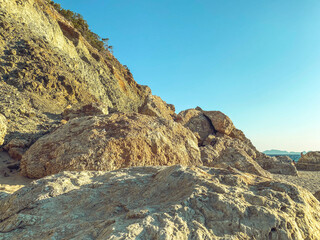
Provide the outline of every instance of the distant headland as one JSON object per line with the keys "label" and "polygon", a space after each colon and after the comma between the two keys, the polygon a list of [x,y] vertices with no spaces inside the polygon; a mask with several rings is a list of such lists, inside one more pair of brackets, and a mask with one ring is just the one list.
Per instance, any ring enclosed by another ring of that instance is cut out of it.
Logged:
{"label": "distant headland", "polygon": [[[267,150],[262,152],[269,155],[271,154],[272,155],[299,155],[302,153],[300,152],[295,152],[291,151],[291,152],[281,150],[277,150],[273,149],[271,150]],[[304,155],[306,152],[307,151],[303,151]]]}

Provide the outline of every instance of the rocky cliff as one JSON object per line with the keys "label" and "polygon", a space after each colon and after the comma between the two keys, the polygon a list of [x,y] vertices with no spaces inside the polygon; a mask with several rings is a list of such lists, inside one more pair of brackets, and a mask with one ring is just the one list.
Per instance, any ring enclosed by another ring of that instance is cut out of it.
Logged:
{"label": "rocky cliff", "polygon": [[[189,109],[176,114],[174,106],[153,95],[148,87],[137,84],[126,67],[122,66],[110,52],[100,52],[89,44],[77,29],[44,0],[0,0],[0,145],[5,152],[0,154],[0,239],[258,239],[320,239],[319,202],[307,190],[273,179],[272,172],[297,176],[297,170],[290,160],[269,157],[259,152],[241,130],[237,129],[229,117],[219,111],[205,111],[200,108]],[[39,180],[31,182],[21,175]]]}
{"label": "rocky cliff", "polygon": [[[44,0],[25,0],[21,1],[5,0],[0,0],[0,112],[8,119],[8,134],[4,142],[8,142],[14,138],[22,138],[32,142],[40,136],[59,125],[61,118],[61,113],[69,105],[80,105],[92,102],[100,102],[105,104],[110,111],[133,112],[138,112],[139,108],[146,109],[147,103],[152,96],[149,88],[136,83],[128,69],[121,65],[111,53],[107,52],[102,56],[97,49],[93,48],[72,25],[49,4]],[[160,98],[159,103],[164,108],[168,107]]]}

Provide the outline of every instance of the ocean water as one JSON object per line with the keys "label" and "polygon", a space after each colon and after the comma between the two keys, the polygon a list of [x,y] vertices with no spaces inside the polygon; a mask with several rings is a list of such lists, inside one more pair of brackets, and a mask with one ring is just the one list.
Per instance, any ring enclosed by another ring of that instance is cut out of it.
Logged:
{"label": "ocean water", "polygon": [[278,156],[287,156],[291,158],[294,162],[297,162],[300,158],[301,157],[300,154],[295,155],[291,154],[285,155],[281,155],[267,154],[269,156],[273,156],[271,157]]}

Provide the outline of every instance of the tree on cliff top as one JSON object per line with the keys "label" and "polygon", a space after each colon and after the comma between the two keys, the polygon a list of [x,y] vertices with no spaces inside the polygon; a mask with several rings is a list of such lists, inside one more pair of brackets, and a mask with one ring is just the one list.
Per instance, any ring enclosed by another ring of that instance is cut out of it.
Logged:
{"label": "tree on cliff top", "polygon": [[62,8],[61,5],[54,2],[50,0],[49,3],[63,16],[69,21],[73,24],[73,25],[82,35],[90,44],[98,50],[101,51],[107,50],[108,51],[112,49],[112,46],[107,46],[105,49],[104,44],[104,43],[99,36],[90,30],[86,20],[84,20],[81,14],[73,12],[73,11],[67,9],[67,10]]}

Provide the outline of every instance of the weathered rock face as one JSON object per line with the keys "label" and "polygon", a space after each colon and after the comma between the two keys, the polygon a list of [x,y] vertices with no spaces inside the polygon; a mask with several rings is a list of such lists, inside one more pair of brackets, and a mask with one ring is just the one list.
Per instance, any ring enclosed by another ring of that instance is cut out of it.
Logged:
{"label": "weathered rock face", "polygon": [[292,175],[297,175],[297,170],[289,159],[278,159],[274,157],[273,158],[259,152],[241,130],[235,128],[231,120],[227,116],[220,112],[216,111],[204,111],[198,107],[195,109],[189,109],[179,113],[176,121],[188,128],[195,133],[199,135],[199,143],[202,161],[205,166],[214,166],[225,167],[230,166],[238,169],[242,171],[257,174],[263,176],[270,177],[270,174],[265,171],[266,170],[272,173],[278,173]]}
{"label": "weathered rock face", "polygon": [[117,111],[124,112],[138,112],[139,107],[145,103],[145,99],[149,94],[146,89],[135,82],[130,71],[120,64],[111,53],[107,53],[103,56],[84,39],[79,32],[44,0],[26,0],[22,1],[0,0],[0,111],[9,121],[6,143],[15,138],[22,138],[33,142],[59,125],[62,118],[61,114],[68,105],[83,105],[96,102],[106,105],[111,112]]}
{"label": "weathered rock face", "polygon": [[272,173],[289,175],[298,176],[298,172],[291,158],[283,156],[279,157],[271,157],[266,155],[260,152],[257,156],[256,160],[259,164],[261,166],[265,169]]}
{"label": "weathered rock face", "polygon": [[269,172],[265,170],[255,161],[242,149],[238,148],[225,148],[224,150],[217,152],[213,146],[209,145],[201,148],[201,152],[202,160],[209,159],[209,161],[204,162],[205,167],[206,166],[222,168],[226,168],[230,167],[235,168],[243,172],[251,173],[260,176],[267,177],[271,178],[272,176]]}
{"label": "weathered rock face", "polygon": [[220,133],[228,135],[231,134],[231,133],[235,127],[234,127],[233,123],[230,118],[221,112],[219,111],[203,111],[204,115],[209,118],[216,131],[220,132]]}
{"label": "weathered rock face", "polygon": [[315,198],[320,202],[320,191],[318,191],[314,193]]}
{"label": "weathered rock face", "polygon": [[35,181],[12,195],[0,199],[0,235],[2,239],[137,239],[276,239],[303,239],[318,240],[320,233],[320,204],[311,193],[294,185],[262,178],[253,175],[222,169],[172,166],[170,167],[141,167],[125,169],[109,172],[65,172]]}
{"label": "weathered rock face", "polygon": [[195,109],[189,109],[184,111],[183,111],[178,114],[176,121],[180,123],[191,130],[192,131],[197,134],[199,134],[199,145],[202,145],[204,140],[211,134],[215,134],[215,130],[212,124],[208,118],[200,111]]}
{"label": "weathered rock face", "polygon": [[16,160],[21,160],[22,156],[26,150],[31,144],[30,142],[24,139],[12,139],[9,143],[5,145],[4,150],[6,150],[11,158],[15,159]]}
{"label": "weathered rock face", "polygon": [[169,120],[173,120],[176,118],[175,109],[174,105],[170,104],[168,104],[159,97],[151,94],[151,89],[148,87],[146,87],[146,92],[149,92],[148,96],[145,98],[145,102],[143,103],[139,109],[139,113],[151,116],[162,117]]}
{"label": "weathered rock face", "polygon": [[65,109],[62,115],[64,119],[69,120],[77,117],[92,116],[102,115],[106,115],[109,113],[107,105],[99,103],[91,103],[89,104],[88,104],[80,106],[76,106]]}
{"label": "weathered rock face", "polygon": [[114,113],[107,115],[91,117],[76,118],[71,120],[66,124],[62,126],[52,133],[41,138],[34,144],[29,149],[24,155],[21,161],[21,170],[22,174],[31,178],[39,178],[65,170],[112,170],[134,166],[157,165],[172,165],[176,164],[191,165],[201,165],[199,149],[197,145],[197,140],[193,133],[179,124],[169,120],[144,115],[135,113],[131,114]]}
{"label": "weathered rock face", "polygon": [[320,169],[320,151],[312,151],[305,154],[302,153],[300,158],[296,165],[297,169],[302,170],[319,171]]}
{"label": "weathered rock face", "polygon": [[4,143],[4,139],[6,135],[7,131],[7,120],[1,113],[0,115],[0,146]]}

